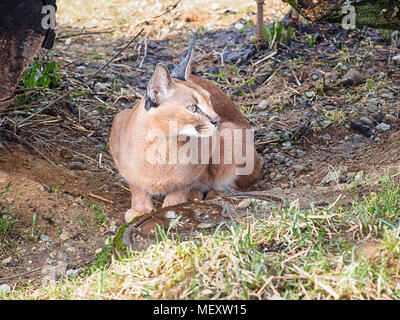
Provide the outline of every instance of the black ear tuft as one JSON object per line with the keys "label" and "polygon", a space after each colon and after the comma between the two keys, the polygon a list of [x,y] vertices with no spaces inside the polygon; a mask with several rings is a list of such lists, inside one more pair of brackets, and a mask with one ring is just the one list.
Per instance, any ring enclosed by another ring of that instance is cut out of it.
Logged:
{"label": "black ear tuft", "polygon": [[172,72],[171,75],[172,78],[176,78],[184,81],[188,80],[190,72],[191,62],[192,64],[193,53],[193,49],[196,38],[196,34],[194,34],[190,42],[189,48],[188,52],[186,56],[175,68]]}

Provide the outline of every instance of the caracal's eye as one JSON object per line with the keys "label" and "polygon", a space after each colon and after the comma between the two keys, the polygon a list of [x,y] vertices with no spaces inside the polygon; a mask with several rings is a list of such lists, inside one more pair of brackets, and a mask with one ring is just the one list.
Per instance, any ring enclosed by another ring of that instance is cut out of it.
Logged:
{"label": "caracal's eye", "polygon": [[189,105],[187,108],[188,111],[192,113],[196,113],[198,112],[198,108],[197,105]]}

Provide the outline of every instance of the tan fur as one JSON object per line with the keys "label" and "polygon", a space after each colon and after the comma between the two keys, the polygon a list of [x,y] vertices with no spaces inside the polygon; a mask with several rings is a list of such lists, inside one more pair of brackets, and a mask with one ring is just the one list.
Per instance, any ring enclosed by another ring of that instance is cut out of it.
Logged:
{"label": "tan fur", "polygon": [[[125,216],[127,222],[137,216],[153,210],[153,204],[151,199],[152,195],[165,195],[163,207],[173,205],[187,201],[194,191],[220,190],[238,188],[246,188],[252,185],[260,176],[260,164],[258,156],[254,148],[254,169],[252,174],[244,176],[236,176],[235,171],[237,164],[212,164],[210,158],[202,164],[152,164],[147,161],[145,155],[159,139],[155,136],[154,140],[147,138],[149,130],[156,129],[160,130],[166,134],[170,133],[169,128],[169,120],[177,121],[177,136],[179,131],[190,125],[191,130],[196,127],[199,135],[206,139],[218,130],[227,129],[250,129],[249,123],[230,99],[217,87],[208,81],[191,75],[187,81],[183,81],[175,79],[171,80],[168,90],[159,106],[146,111],[145,106],[146,102],[144,98],[133,108],[122,111],[116,116],[112,125],[110,140],[110,149],[121,175],[128,181],[132,195],[132,204]],[[203,115],[194,115],[188,112],[186,106],[196,103],[201,108]],[[209,119],[218,116],[222,119],[217,130]],[[181,140],[178,144],[178,149],[186,142]],[[225,149],[221,147],[221,154]]]}

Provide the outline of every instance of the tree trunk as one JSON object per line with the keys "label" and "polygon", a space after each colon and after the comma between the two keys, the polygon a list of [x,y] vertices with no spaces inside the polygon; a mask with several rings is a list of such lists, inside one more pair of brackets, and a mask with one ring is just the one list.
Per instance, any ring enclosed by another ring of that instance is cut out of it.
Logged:
{"label": "tree trunk", "polygon": [[351,1],[339,0],[284,0],[288,3],[297,11],[307,19],[313,21],[321,21],[331,23],[348,23],[349,11],[347,10],[341,10],[348,5],[354,6],[355,11],[355,26],[359,26],[363,25],[375,28],[384,29],[400,30],[400,0],[355,0]]}
{"label": "tree trunk", "polygon": [[0,110],[4,109],[14,102],[12,96],[22,74],[24,70],[27,66],[37,54],[41,47],[49,49],[52,47],[54,40],[54,29],[43,28],[42,21],[46,14],[42,14],[42,9],[44,5],[53,5],[55,9],[55,0],[45,0],[41,1],[35,0],[22,0],[18,1],[12,0],[1,0],[0,7]]}

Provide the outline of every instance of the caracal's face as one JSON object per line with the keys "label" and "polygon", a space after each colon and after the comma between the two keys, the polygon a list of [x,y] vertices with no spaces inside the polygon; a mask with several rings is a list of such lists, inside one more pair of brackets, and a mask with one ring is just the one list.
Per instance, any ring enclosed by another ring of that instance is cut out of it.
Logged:
{"label": "caracal's face", "polygon": [[220,118],[213,109],[210,97],[210,93],[189,80],[185,81],[174,79],[174,85],[170,87],[164,100],[155,108],[151,108],[148,114],[157,128],[162,130],[167,135],[182,136],[207,137],[212,136],[216,131],[220,122]]}

